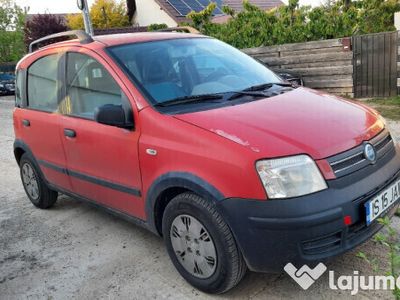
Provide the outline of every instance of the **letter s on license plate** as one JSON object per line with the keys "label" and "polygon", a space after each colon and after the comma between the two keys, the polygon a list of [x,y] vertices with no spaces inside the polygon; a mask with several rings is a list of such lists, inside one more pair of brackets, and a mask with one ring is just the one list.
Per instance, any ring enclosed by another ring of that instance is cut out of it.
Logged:
{"label": "letter s on license plate", "polygon": [[365,203],[367,223],[369,225],[376,219],[386,212],[394,203],[400,199],[400,180],[393,184],[378,195],[374,199],[370,200]]}

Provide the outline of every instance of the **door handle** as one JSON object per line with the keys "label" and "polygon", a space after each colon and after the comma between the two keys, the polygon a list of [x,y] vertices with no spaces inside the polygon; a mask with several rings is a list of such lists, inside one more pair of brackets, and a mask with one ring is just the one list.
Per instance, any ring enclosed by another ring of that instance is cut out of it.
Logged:
{"label": "door handle", "polygon": [[76,132],[74,130],[70,129],[64,129],[64,134],[66,137],[75,138],[76,136]]}
{"label": "door handle", "polygon": [[23,126],[28,127],[30,126],[30,121],[26,119],[23,119],[22,122]]}

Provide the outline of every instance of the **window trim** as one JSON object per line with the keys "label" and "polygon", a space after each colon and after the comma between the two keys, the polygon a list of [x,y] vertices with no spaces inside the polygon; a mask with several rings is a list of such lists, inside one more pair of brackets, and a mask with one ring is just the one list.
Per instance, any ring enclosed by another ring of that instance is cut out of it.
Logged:
{"label": "window trim", "polygon": [[41,109],[32,107],[29,104],[29,69],[36,63],[40,60],[50,56],[55,56],[58,58],[57,65],[57,76],[56,80],[57,96],[57,108],[60,103],[61,98],[60,95],[60,90],[59,85],[61,84],[60,77],[60,60],[63,54],[64,53],[57,52],[53,52],[55,53],[50,53],[39,57],[32,62],[30,64],[24,71],[25,71],[25,77],[24,84],[23,82],[25,92],[23,93],[25,97],[24,109],[25,108],[30,110],[52,114],[58,113],[58,109],[54,111],[46,110]]}

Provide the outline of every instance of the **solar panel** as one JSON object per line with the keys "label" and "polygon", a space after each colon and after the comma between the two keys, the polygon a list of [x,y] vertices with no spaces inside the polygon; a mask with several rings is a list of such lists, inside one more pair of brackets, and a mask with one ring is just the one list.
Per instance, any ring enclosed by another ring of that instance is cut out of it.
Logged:
{"label": "solar panel", "polygon": [[180,0],[168,0],[167,3],[168,1],[173,8],[174,6],[174,8],[180,15],[185,16],[191,11],[190,7],[188,7],[186,3],[184,3]]}
{"label": "solar panel", "polygon": [[214,10],[213,15],[219,15],[223,14],[222,9],[222,0],[171,0],[167,0],[167,1],[181,16],[185,16],[191,11],[193,11],[197,12],[201,11],[209,5],[211,1],[216,3],[217,5],[216,9]]}
{"label": "solar panel", "polygon": [[216,9],[214,10],[213,15],[218,15],[223,14],[222,9],[222,0],[196,0],[201,4],[202,4],[204,8],[208,6],[210,3],[211,2],[215,2],[217,5]]}
{"label": "solar panel", "polygon": [[193,0],[180,0],[188,5],[191,9],[192,10],[197,12],[203,10],[204,8],[205,7],[198,2],[199,1]]}

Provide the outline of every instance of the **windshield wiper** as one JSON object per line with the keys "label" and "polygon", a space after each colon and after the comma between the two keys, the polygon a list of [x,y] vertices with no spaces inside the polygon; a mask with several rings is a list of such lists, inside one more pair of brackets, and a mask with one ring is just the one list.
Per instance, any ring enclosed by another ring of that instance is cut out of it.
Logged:
{"label": "windshield wiper", "polygon": [[265,98],[271,96],[267,93],[265,93],[275,85],[277,85],[283,87],[291,87],[293,86],[289,83],[281,82],[275,82],[271,83],[266,83],[252,86],[248,88],[238,91],[232,92],[232,94],[225,100],[230,101],[236,99],[244,95],[246,95],[256,97],[263,97]]}
{"label": "windshield wiper", "polygon": [[230,101],[238,98],[242,96],[262,97],[264,98],[269,96],[266,93],[262,92],[245,91],[244,90],[242,91],[231,92],[233,93],[228,97],[227,96],[226,101]]}
{"label": "windshield wiper", "polygon": [[292,84],[285,82],[273,82],[271,83],[266,83],[252,86],[241,91],[244,91],[242,92],[251,91],[263,91],[271,88],[275,85],[276,85],[284,87],[292,87]]}
{"label": "windshield wiper", "polygon": [[223,99],[223,95],[221,94],[216,93],[214,94],[206,94],[189,96],[185,96],[176,98],[162,102],[154,104],[154,106],[166,107],[171,106],[183,104],[193,103],[206,101],[209,100],[214,100]]}

